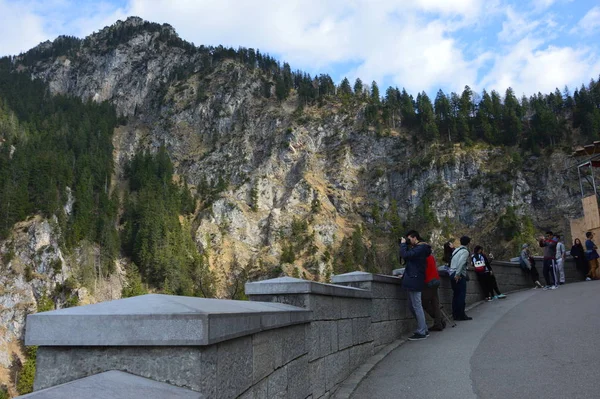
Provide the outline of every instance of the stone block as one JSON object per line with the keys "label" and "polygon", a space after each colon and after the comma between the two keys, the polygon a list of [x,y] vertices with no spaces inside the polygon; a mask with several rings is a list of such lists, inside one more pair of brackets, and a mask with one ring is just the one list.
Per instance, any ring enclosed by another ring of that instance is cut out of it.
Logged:
{"label": "stone block", "polygon": [[372,322],[378,322],[388,320],[390,319],[389,312],[389,301],[386,299],[378,299],[374,298],[372,301]]}
{"label": "stone block", "polygon": [[[328,321],[324,323],[324,340],[320,341],[324,344],[322,353],[332,353],[337,351],[339,347],[338,328],[337,321]],[[327,345],[327,339],[329,342]]]}
{"label": "stone block", "polygon": [[68,383],[37,391],[18,398],[39,399],[52,399],[75,398],[98,399],[104,398],[123,399],[160,399],[164,398],[183,399],[199,399],[207,397],[201,393],[145,378],[114,370],[97,374]]}
{"label": "stone block", "polygon": [[356,302],[355,300],[348,298],[334,298],[334,302],[338,312],[336,319],[345,319],[352,318],[353,306]]}
{"label": "stone block", "polygon": [[309,325],[301,325],[299,326],[294,326],[286,328],[281,332],[282,344],[283,349],[282,352],[282,365],[302,356],[307,355],[306,336],[309,329]]}
{"label": "stone block", "polygon": [[280,367],[284,364],[283,359],[283,335],[286,334],[282,331],[276,330],[256,334],[252,337],[253,351],[253,383],[255,384],[272,373],[276,368]]}
{"label": "stone block", "polygon": [[368,342],[363,344],[351,347],[349,350],[349,366],[352,371],[359,367],[367,361],[373,354],[373,342]]}
{"label": "stone block", "polygon": [[228,398],[237,397],[245,391],[252,385],[253,349],[251,337],[243,337],[233,340],[224,342],[219,344],[217,350],[217,398]]}
{"label": "stone block", "polygon": [[261,399],[268,398],[268,378],[265,378],[257,384],[253,386],[251,390],[252,394],[253,399]]}
{"label": "stone block", "polygon": [[36,374],[34,389],[38,390],[61,384],[109,370],[119,370],[161,382],[166,382],[175,386],[186,387],[203,393],[209,397],[216,397],[217,371],[217,344],[206,348],[194,347],[83,347],[38,347]]}
{"label": "stone block", "polygon": [[307,356],[303,356],[287,364],[287,372],[288,380],[287,384],[288,388],[287,394],[289,399],[305,399],[310,393],[309,365]]}
{"label": "stone block", "polygon": [[306,344],[308,348],[310,361],[323,357],[337,350],[338,346],[338,340],[337,321],[317,321],[312,323],[311,324],[311,329]]}
{"label": "stone block", "polygon": [[337,328],[339,340],[338,342],[339,350],[343,350],[353,345],[353,319],[347,319],[343,320],[339,320],[337,323]]}
{"label": "stone block", "polygon": [[401,289],[399,285],[395,284],[381,283],[373,283],[371,289],[372,297],[381,299],[394,298],[398,298],[400,294]]}
{"label": "stone block", "polygon": [[353,305],[355,309],[353,313],[353,317],[369,317],[371,316],[372,308],[371,300],[366,300],[362,299],[360,300],[354,300]]}
{"label": "stone block", "polygon": [[313,320],[335,320],[340,318],[339,311],[339,307],[335,306],[337,301],[342,298],[335,298],[331,296],[317,295],[312,295],[310,299],[310,308],[313,312]]}
{"label": "stone block", "polygon": [[391,299],[386,300],[388,308],[388,320],[395,320],[402,319],[407,317],[408,304],[406,300]]}
{"label": "stone block", "polygon": [[345,350],[334,353],[324,358],[325,362],[326,380],[326,390],[330,391],[334,388],[350,374],[350,362],[349,357],[350,353],[349,348]]}
{"label": "stone block", "polygon": [[373,340],[373,332],[371,328],[371,319],[367,317],[359,318],[352,319],[352,326],[353,336],[352,341],[354,345],[361,344]]}
{"label": "stone block", "polygon": [[325,358],[320,358],[316,360],[309,362],[310,388],[311,387],[313,396],[316,398],[319,398],[324,395],[327,391],[326,385],[326,371]]}
{"label": "stone block", "polygon": [[383,345],[392,342],[395,338],[395,334],[397,322],[395,321],[383,321],[385,322],[372,323],[372,333],[374,345],[377,346]]}
{"label": "stone block", "polygon": [[283,367],[276,370],[267,378],[268,390],[268,398],[279,399],[283,399],[287,398],[287,388],[288,380],[287,367]]}

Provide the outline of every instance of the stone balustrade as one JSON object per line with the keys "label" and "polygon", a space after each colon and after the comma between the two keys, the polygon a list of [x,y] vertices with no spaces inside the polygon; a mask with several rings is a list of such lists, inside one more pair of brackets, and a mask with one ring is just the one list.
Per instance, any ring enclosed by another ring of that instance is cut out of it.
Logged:
{"label": "stone balustrade", "polygon": [[[103,385],[114,388],[119,386],[132,387],[130,398],[150,398],[143,387],[151,385],[173,393],[168,397],[245,398],[329,398],[352,372],[383,347],[411,331],[414,325],[399,278],[360,272],[333,276],[333,285],[286,277],[249,283],[245,286],[250,302],[157,295],[147,295],[108,302],[28,315],[25,345],[38,345],[35,392],[26,397],[68,397],[73,389],[102,390]],[[493,267],[500,289],[504,292],[533,287],[530,277],[521,271],[517,263],[495,261]],[[448,274],[441,272],[440,300],[449,313],[452,295]],[[472,304],[483,298],[473,273],[469,272],[472,279],[468,286],[467,303]],[[565,267],[568,283],[578,279],[573,263],[568,261]],[[541,273],[541,260],[536,264]]]}

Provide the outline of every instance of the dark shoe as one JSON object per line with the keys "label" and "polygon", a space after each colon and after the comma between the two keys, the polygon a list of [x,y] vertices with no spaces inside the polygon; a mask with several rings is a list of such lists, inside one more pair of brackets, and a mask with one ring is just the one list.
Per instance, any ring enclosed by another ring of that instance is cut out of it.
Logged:
{"label": "dark shoe", "polygon": [[429,328],[429,331],[441,331],[445,328],[441,326],[431,326],[433,327]]}
{"label": "dark shoe", "polygon": [[410,338],[409,336],[408,340],[411,341],[423,340],[427,338],[427,336],[422,334],[414,333]]}
{"label": "dark shoe", "polygon": [[456,319],[454,320],[463,321],[472,320],[473,318],[468,316],[464,316],[464,317]]}

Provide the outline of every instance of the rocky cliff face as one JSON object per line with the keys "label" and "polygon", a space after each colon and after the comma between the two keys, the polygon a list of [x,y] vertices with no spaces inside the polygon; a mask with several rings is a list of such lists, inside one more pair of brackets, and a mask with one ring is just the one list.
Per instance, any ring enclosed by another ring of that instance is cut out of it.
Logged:
{"label": "rocky cliff face", "polygon": [[[48,82],[53,92],[74,95],[86,100],[109,100],[129,122],[115,133],[114,142],[118,178],[124,164],[136,151],[166,146],[174,162],[178,175],[194,188],[223,179],[228,182],[226,189],[205,209],[198,213],[195,225],[196,241],[201,248],[211,251],[213,265],[220,270],[235,255],[242,264],[259,258],[277,264],[282,251],[282,238],[289,232],[294,218],[310,220],[309,233],[314,235],[315,254],[320,254],[339,245],[342,239],[363,223],[375,223],[374,213],[384,215],[395,201],[401,219],[425,217],[433,229],[431,235],[433,240],[469,233],[504,256],[510,255],[499,242],[498,223],[510,206],[521,224],[524,219],[530,220],[536,230],[548,228],[568,232],[568,219],[580,213],[577,186],[566,156],[560,153],[524,158],[505,148],[425,145],[401,129],[389,131],[385,137],[363,128],[363,108],[361,104],[344,105],[334,101],[321,106],[299,108],[299,100],[294,94],[284,102],[260,95],[265,78],[260,71],[232,60],[213,61],[205,53],[185,51],[170,26],[145,28],[142,19],[130,18],[81,41],[75,56],[48,58],[29,67],[33,74]],[[124,30],[131,33],[115,43],[110,40]],[[317,256],[320,271],[329,266]],[[318,212],[310,206],[315,202],[320,205]]]}

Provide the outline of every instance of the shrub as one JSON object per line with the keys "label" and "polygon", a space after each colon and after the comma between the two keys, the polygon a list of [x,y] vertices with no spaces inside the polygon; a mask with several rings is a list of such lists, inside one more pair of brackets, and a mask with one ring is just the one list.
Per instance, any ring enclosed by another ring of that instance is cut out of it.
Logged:
{"label": "shrub", "polygon": [[33,386],[36,368],[36,364],[37,346],[26,347],[26,360],[23,366],[19,372],[17,378],[17,382],[16,387],[19,394],[22,395],[33,392]]}

